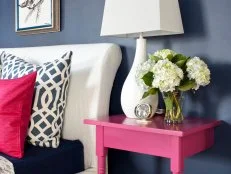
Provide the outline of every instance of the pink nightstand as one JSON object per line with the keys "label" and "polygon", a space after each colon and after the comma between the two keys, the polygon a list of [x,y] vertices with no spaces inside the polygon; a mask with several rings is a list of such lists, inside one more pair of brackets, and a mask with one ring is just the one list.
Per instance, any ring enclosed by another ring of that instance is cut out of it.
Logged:
{"label": "pink nightstand", "polygon": [[209,148],[214,144],[214,128],[220,124],[220,121],[204,119],[200,118],[185,118],[183,124],[175,125],[168,125],[164,123],[163,117],[159,116],[154,117],[153,121],[148,124],[140,124],[134,119],[127,118],[123,115],[117,115],[119,116],[114,116],[97,119],[88,119],[84,120],[85,125],[86,124],[96,125],[96,151],[98,158],[98,174],[105,174],[105,158],[107,153],[107,149],[111,148],[124,150],[152,155],[169,158],[171,159],[171,170],[173,174],[183,174],[184,164],[184,158],[185,158],[200,152]]}

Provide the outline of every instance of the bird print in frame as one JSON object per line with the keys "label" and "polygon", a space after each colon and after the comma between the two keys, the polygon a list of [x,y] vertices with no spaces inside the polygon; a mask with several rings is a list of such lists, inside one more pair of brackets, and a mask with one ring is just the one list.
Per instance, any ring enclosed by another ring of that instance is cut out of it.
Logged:
{"label": "bird print in frame", "polygon": [[50,32],[55,32],[60,31],[60,0],[15,0],[16,2],[16,31],[20,34],[34,34]]}

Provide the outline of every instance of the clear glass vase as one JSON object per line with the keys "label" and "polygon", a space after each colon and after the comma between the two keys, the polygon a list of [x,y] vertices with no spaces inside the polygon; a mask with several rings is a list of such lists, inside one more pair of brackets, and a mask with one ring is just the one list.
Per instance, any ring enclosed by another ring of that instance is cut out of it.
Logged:
{"label": "clear glass vase", "polygon": [[179,91],[174,91],[172,92],[163,92],[162,95],[164,100],[165,106],[165,122],[168,124],[177,124],[182,123],[183,119],[184,119],[182,111],[182,107],[183,93]]}

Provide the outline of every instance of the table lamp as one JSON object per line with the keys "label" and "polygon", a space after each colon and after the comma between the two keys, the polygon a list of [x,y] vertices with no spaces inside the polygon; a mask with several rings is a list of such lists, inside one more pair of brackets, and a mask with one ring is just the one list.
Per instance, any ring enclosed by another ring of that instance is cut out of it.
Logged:
{"label": "table lamp", "polygon": [[137,38],[135,58],[133,64],[129,73],[124,83],[121,94],[121,104],[123,111],[127,117],[136,118],[134,110],[137,105],[141,103],[149,103],[152,107],[152,112],[155,113],[158,103],[158,95],[150,96],[141,100],[143,92],[136,83],[135,78],[136,69],[138,65],[143,62],[147,60],[146,45],[146,39],[143,38],[145,37],[167,35],[184,34],[178,0],[105,0],[105,4],[101,32],[101,36],[109,36],[126,37]]}

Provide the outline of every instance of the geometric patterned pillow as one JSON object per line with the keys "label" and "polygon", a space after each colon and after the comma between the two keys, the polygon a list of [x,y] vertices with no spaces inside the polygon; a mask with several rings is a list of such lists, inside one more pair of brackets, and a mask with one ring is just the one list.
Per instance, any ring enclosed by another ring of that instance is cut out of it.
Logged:
{"label": "geometric patterned pillow", "polygon": [[52,62],[48,62],[41,65],[37,65],[29,63],[22,59],[10,54],[3,52],[0,57],[2,65],[2,72],[1,79],[12,79],[21,77],[32,72],[37,71],[37,75],[35,87],[34,101],[33,105],[31,118],[28,131],[28,136],[27,138],[28,142],[36,146],[47,147],[51,147],[55,148],[59,146],[61,133],[63,122],[63,117],[66,104],[70,73],[71,59],[72,51],[65,53],[60,59],[55,60]]}

